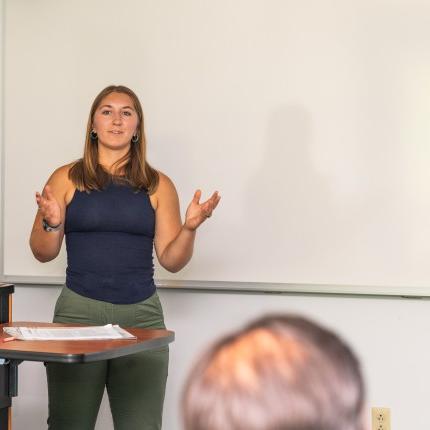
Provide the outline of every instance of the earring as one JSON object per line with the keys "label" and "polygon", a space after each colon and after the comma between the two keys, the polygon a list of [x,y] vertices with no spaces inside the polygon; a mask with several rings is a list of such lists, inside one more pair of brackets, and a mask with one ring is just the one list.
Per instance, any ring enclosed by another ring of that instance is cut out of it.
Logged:
{"label": "earring", "polygon": [[98,137],[96,132],[93,129],[90,133],[90,139],[93,141],[97,140]]}
{"label": "earring", "polygon": [[131,140],[132,143],[137,143],[139,139],[139,136],[137,135],[133,135],[132,139]]}

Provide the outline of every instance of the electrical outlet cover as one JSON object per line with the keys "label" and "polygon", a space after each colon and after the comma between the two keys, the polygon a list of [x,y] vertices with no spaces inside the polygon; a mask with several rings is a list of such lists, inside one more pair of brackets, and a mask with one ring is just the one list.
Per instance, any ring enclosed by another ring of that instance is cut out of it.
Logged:
{"label": "electrical outlet cover", "polygon": [[390,409],[385,407],[372,407],[372,430],[391,430],[391,426]]}

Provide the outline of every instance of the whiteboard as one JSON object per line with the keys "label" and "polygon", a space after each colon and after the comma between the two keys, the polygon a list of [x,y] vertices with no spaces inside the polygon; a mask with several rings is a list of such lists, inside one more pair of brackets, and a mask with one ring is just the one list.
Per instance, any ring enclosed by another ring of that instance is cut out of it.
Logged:
{"label": "whiteboard", "polygon": [[392,0],[297,1],[279,0],[219,0],[145,1],[81,0],[5,0],[4,37],[3,151],[4,208],[3,255],[4,276],[34,279],[64,276],[66,261],[64,249],[57,260],[43,265],[34,259],[27,244],[35,212],[34,192],[41,189],[53,169],[82,156],[86,121],[92,99],[105,85],[125,84],[135,90],[144,106],[149,162],[172,178],[178,189],[183,212],[197,187],[207,196],[216,188],[223,197],[212,219],[199,230],[193,260],[182,272],[173,275],[157,267],[156,278],[169,280],[241,283],[334,284],[386,287],[426,288],[430,283],[430,101],[430,4],[424,1]]}

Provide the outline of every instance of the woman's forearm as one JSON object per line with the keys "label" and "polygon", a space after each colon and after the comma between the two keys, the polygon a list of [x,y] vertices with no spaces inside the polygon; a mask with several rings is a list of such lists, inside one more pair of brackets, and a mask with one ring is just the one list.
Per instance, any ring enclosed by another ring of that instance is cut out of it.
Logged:
{"label": "woman's forearm", "polygon": [[66,202],[65,200],[68,189],[73,188],[68,177],[68,173],[70,166],[63,166],[55,171],[51,176],[44,188],[43,193],[36,192],[35,199],[38,207],[31,234],[29,244],[35,258],[41,262],[47,262],[52,260],[59,254],[64,236],[65,208]]}
{"label": "woman's forearm", "polygon": [[190,260],[193,254],[194,243],[195,239],[196,231],[188,229],[183,225],[178,234],[173,241],[168,244],[159,259],[160,264],[167,270],[171,272],[177,272],[183,268]]}
{"label": "woman's forearm", "polygon": [[33,228],[30,238],[30,246],[34,256],[38,260],[42,262],[47,262],[53,260],[59,253],[61,246],[64,234],[64,230],[47,232],[43,228],[41,220],[40,219],[40,223],[36,222]]}
{"label": "woman's forearm", "polygon": [[176,272],[182,269],[192,258],[196,231],[211,215],[218,203],[220,198],[219,194],[216,192],[206,201],[200,204],[201,190],[196,190],[192,200],[187,209],[185,215],[185,222],[181,227],[181,221],[178,196],[173,184],[169,178],[160,173],[160,179],[158,187],[152,198],[156,212],[156,224],[154,240],[158,259],[162,267],[171,272]]}

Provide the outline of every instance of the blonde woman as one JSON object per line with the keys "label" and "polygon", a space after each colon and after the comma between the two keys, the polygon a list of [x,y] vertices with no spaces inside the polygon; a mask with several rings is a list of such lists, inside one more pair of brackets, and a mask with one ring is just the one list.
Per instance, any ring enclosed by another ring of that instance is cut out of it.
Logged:
{"label": "blonde woman", "polygon": [[[123,86],[108,86],[93,101],[89,117],[83,159],[57,169],[50,177],[42,193],[35,193],[38,209],[30,239],[30,245],[34,255],[41,262],[51,261],[59,254],[64,235],[66,239],[67,259],[66,283],[56,303],[53,322],[99,325],[113,323],[125,326],[164,328],[163,312],[157,294],[153,276],[153,246],[161,266],[174,273],[185,266],[192,256],[196,229],[211,216],[221,197],[215,192],[205,203],[200,203],[201,190],[196,192],[187,210],[184,225],[181,221],[177,193],[171,179],[147,164],[143,112],[139,100],[133,91]],[[51,363],[47,365],[49,404],[48,429],[53,430],[82,430],[94,428],[101,400],[106,386],[116,430],[153,430],[160,429],[168,365],[168,347],[160,350],[141,353],[126,357],[88,364],[63,364]]]}

